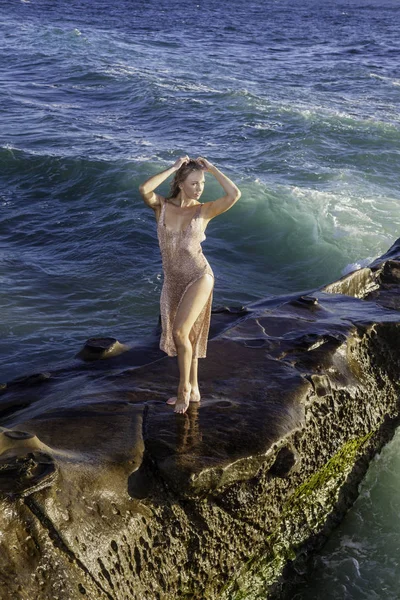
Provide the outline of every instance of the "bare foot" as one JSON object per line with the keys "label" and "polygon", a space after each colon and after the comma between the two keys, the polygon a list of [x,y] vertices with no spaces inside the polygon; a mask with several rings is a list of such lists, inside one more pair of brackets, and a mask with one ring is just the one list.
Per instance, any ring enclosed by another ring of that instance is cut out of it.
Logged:
{"label": "bare foot", "polygon": [[177,401],[176,399],[175,407],[175,411],[173,412],[177,413],[182,414],[186,412],[189,406],[190,393],[190,389],[182,392],[178,392]]}
{"label": "bare foot", "polygon": [[201,398],[200,393],[198,386],[194,387],[192,385],[190,397],[190,402],[197,403],[199,403]]}
{"label": "bare foot", "polygon": [[[190,400],[188,400],[192,403],[199,403],[201,398],[200,393],[198,387],[196,388],[191,388],[190,396]],[[169,398],[166,402],[167,405],[175,405],[177,400],[176,396]]]}

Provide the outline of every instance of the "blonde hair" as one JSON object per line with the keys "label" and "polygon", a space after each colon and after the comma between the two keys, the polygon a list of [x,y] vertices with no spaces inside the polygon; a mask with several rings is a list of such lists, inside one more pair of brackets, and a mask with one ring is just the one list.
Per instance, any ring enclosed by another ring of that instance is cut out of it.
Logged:
{"label": "blonde hair", "polygon": [[181,166],[175,174],[170,187],[170,192],[167,198],[173,198],[177,197],[180,191],[179,185],[187,178],[190,173],[197,171],[203,171],[201,164],[195,159],[190,159],[189,161]]}

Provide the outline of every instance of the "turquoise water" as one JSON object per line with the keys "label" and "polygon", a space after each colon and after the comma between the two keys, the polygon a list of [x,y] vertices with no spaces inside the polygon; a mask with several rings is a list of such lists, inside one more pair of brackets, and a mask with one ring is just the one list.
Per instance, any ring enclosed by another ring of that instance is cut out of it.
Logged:
{"label": "turquoise water", "polygon": [[373,461],[366,477],[360,487],[360,495],[352,509],[346,516],[340,527],[333,534],[321,553],[314,557],[305,583],[297,588],[291,600],[319,600],[324,597],[333,600],[396,600],[400,597],[398,585],[400,566],[400,502],[399,498],[400,482],[400,436],[398,432],[395,437]]}
{"label": "turquoise water", "polygon": [[[109,334],[130,345],[147,338],[156,328],[162,274],[153,214],[142,202],[137,189],[140,182],[169,165],[180,155],[205,156],[231,177],[242,189],[242,198],[233,209],[211,222],[203,248],[216,276],[214,304],[242,304],[269,295],[310,289],[328,282],[382,254],[399,235],[400,99],[399,53],[400,7],[397,1],[360,0],[331,2],[274,0],[264,3],[234,0],[225,5],[215,0],[185,4],[164,0],[156,3],[126,0],[106,1],[3,0],[0,18],[0,166],[0,382],[70,360],[88,337]],[[356,582],[346,598],[395,598],[396,589],[386,567],[396,560],[396,549],[383,526],[380,536],[368,538],[381,557],[372,569],[369,563],[358,579],[348,570],[350,580]],[[346,522],[338,533],[336,550],[318,557],[314,579],[320,586],[313,597],[339,598],[333,584],[342,577],[342,564],[353,556]],[[388,458],[374,464],[377,480],[388,477],[392,487],[378,486],[374,499],[374,520],[386,522],[387,505],[399,480]],[[222,191],[208,174],[204,201],[215,199]],[[395,460],[396,440],[387,452]]]}

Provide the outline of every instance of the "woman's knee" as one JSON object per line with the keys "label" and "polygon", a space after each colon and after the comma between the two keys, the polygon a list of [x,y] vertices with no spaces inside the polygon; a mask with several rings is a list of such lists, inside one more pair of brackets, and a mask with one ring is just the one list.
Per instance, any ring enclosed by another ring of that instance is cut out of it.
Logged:
{"label": "woman's knee", "polygon": [[182,346],[191,345],[188,332],[183,328],[179,327],[173,329],[173,336],[176,346]]}

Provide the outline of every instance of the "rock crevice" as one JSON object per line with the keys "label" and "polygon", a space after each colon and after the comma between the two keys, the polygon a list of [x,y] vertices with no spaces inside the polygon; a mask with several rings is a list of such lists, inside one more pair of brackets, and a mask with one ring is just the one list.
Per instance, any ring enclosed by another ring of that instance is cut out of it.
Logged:
{"label": "rock crevice", "polygon": [[0,593],[3,600],[38,598],[108,600],[195,600],[284,599],[305,571],[307,556],[321,546],[356,498],[358,486],[371,459],[392,436],[399,419],[400,313],[400,240],[385,255],[368,267],[311,293],[263,299],[240,309],[218,309],[214,312],[207,358],[202,364],[202,405],[191,405],[186,415],[177,415],[164,402],[177,386],[178,374],[175,361],[161,356],[155,335],[147,345],[128,348],[112,338],[90,341],[91,355],[55,372],[20,378],[0,387],[0,484]]}

